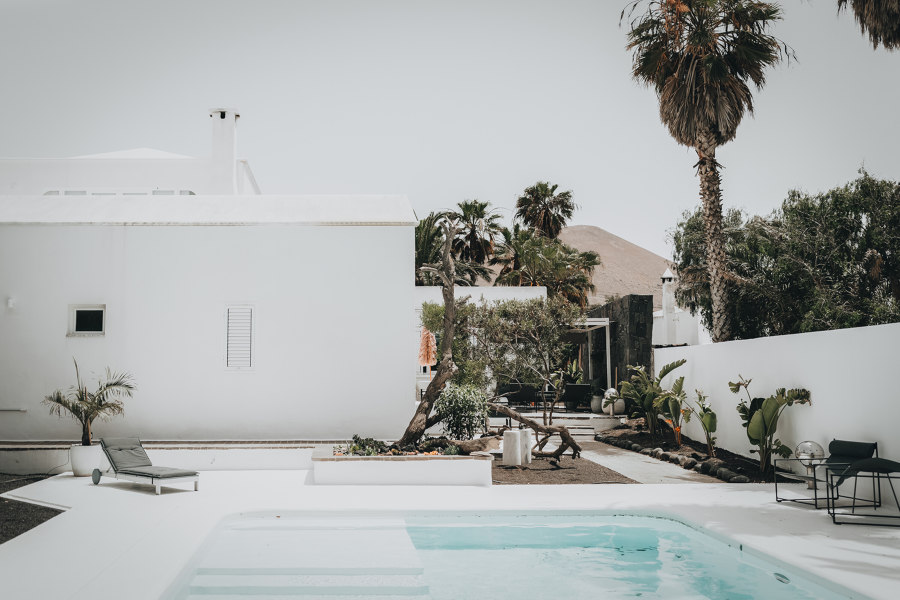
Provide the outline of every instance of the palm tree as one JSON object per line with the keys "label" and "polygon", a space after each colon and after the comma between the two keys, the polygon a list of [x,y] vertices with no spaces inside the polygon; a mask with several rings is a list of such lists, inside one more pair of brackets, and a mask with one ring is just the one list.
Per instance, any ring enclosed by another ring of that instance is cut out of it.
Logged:
{"label": "palm tree", "polygon": [[548,268],[548,296],[558,296],[583,308],[588,304],[588,293],[594,291],[595,287],[592,281],[593,268],[600,264],[599,256],[593,252],[582,252],[560,243],[552,256]]}
{"label": "palm tree", "polygon": [[508,262],[495,281],[495,286],[543,286],[547,288],[548,297],[561,297],[572,303],[582,307],[586,306],[589,292],[593,291],[592,275],[594,267],[600,264],[599,256],[593,252],[580,252],[556,240],[552,240],[542,236],[529,236],[527,231],[512,239],[508,247],[515,250],[515,259],[504,257]]}
{"label": "palm tree", "polygon": [[437,277],[431,272],[419,270],[423,265],[427,265],[440,263],[442,250],[444,242],[444,234],[440,224],[441,220],[445,218],[445,212],[432,212],[426,217],[420,220],[415,229],[415,285],[419,286],[430,285],[440,285]]}
{"label": "palm tree", "polygon": [[135,387],[131,373],[118,373],[106,368],[106,380],[98,380],[96,391],[89,391],[81,377],[77,363],[74,359],[77,384],[65,392],[58,389],[41,401],[50,408],[50,414],[60,416],[67,414],[79,422],[82,427],[82,446],[90,446],[92,435],[91,427],[94,420],[98,418],[104,419],[124,413],[123,398],[131,397]]}
{"label": "palm tree", "polygon": [[453,253],[458,260],[476,265],[483,265],[493,253],[495,239],[500,235],[501,227],[499,223],[500,216],[488,209],[490,203],[471,200],[458,203],[459,212],[448,212],[447,217],[455,222],[459,232],[453,242]]}
{"label": "palm tree", "polygon": [[[863,33],[867,32],[871,41],[876,50],[881,43],[886,49],[891,50],[900,48],[900,0],[851,0],[850,4],[853,11]],[[838,0],[838,11],[846,10],[847,0]]]}
{"label": "palm tree", "polygon": [[[731,339],[731,327],[729,318],[725,242],[723,230],[719,164],[716,160],[716,149],[735,137],[737,128],[745,112],[753,113],[752,94],[748,82],[761,89],[765,81],[764,70],[782,59],[782,42],[767,33],[772,23],[781,18],[781,10],[776,4],[749,0],[653,0],[647,2],[646,12],[631,22],[627,48],[633,51],[633,77],[639,81],[655,88],[659,101],[660,117],[677,143],[694,148],[698,156],[696,166],[700,181],[700,194],[703,204],[713,317],[712,330],[713,342]],[[636,0],[630,4],[632,14],[644,0]]]}
{"label": "palm tree", "polygon": [[493,266],[498,265],[502,266],[496,278],[505,278],[509,282],[502,285],[523,285],[515,282],[521,279],[521,257],[526,251],[526,246],[534,237],[531,229],[522,229],[518,223],[514,223],[512,230],[504,227],[501,231],[503,240],[495,244],[494,252],[488,263]]}
{"label": "palm tree", "polygon": [[517,201],[515,217],[540,234],[552,239],[555,239],[572,215],[577,206],[572,199],[572,190],[556,193],[558,185],[547,182],[538,182],[533,186],[527,188]]}

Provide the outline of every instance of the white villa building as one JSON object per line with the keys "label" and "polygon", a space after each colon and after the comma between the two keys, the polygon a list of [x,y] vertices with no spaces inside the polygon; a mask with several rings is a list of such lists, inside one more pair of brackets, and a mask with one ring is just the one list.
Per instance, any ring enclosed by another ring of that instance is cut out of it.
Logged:
{"label": "white villa building", "polygon": [[406,333],[413,329],[414,212],[405,196],[262,196],[247,162],[235,156],[238,114],[231,109],[210,110],[213,144],[210,158],[191,158],[146,149],[65,159],[0,159],[0,441],[77,440],[81,432],[75,420],[52,417],[39,401],[47,394],[74,384],[73,357],[90,385],[109,368],[134,374],[138,392],[125,404],[125,416],[94,424],[95,435],[127,435],[149,440],[250,440],[345,439],[355,433],[386,438],[399,436],[412,413],[411,345]]}

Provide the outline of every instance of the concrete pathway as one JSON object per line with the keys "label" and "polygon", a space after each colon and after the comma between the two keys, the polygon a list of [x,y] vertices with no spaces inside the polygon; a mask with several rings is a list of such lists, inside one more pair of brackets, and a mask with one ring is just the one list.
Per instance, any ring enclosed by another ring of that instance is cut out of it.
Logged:
{"label": "concrete pathway", "polygon": [[586,442],[582,444],[583,450],[582,457],[619,473],[640,483],[647,484],[723,483],[719,479],[685,469],[675,464],[666,462],[638,453],[622,449],[600,442]]}

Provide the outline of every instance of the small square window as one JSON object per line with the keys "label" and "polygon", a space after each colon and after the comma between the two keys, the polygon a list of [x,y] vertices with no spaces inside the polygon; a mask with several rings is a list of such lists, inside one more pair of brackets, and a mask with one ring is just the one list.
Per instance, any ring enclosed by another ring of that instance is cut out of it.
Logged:
{"label": "small square window", "polygon": [[68,336],[101,336],[105,334],[105,305],[70,305],[69,316],[69,323]]}

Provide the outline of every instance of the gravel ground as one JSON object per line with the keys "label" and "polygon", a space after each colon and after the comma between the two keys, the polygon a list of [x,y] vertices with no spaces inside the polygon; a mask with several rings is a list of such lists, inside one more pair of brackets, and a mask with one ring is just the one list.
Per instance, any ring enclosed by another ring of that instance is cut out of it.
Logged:
{"label": "gravel ground", "polygon": [[[0,498],[0,543],[3,543],[37,526],[62,512],[58,510],[33,504],[11,500],[6,498]],[[0,493],[4,493],[45,478],[47,475],[39,475],[29,476],[0,474]]]}
{"label": "gravel ground", "polygon": [[610,469],[583,458],[574,460],[569,456],[564,456],[557,464],[553,464],[550,459],[534,459],[532,463],[521,467],[503,466],[501,460],[494,460],[492,474],[493,484],[515,484],[522,485],[537,484],[541,485],[574,484],[634,483],[638,483]]}

